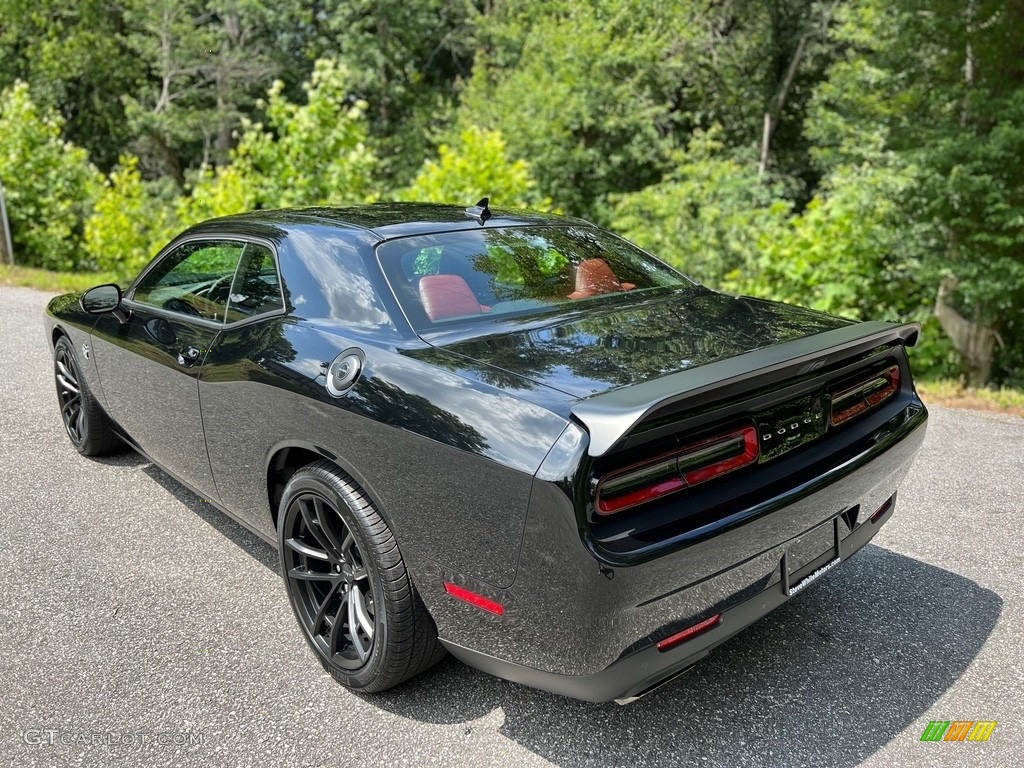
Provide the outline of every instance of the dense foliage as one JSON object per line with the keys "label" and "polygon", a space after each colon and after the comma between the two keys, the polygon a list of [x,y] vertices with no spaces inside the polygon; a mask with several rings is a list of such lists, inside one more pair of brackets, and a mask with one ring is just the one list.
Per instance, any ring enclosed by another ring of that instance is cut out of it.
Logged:
{"label": "dense foliage", "polygon": [[984,382],[1024,385],[1024,65],[1024,0],[586,0],[26,0],[0,0],[0,171],[18,263],[62,270],[106,270],[129,276],[183,226],[206,218],[258,207],[412,199],[470,204],[487,194],[495,206],[532,206],[588,217],[635,240],[710,286],[810,305],[843,315],[923,321],[926,340],[915,353],[919,370]]}

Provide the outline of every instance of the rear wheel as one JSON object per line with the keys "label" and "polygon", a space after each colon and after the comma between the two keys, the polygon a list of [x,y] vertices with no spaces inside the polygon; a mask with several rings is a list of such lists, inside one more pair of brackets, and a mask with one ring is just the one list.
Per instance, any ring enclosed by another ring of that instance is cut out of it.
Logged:
{"label": "rear wheel", "polygon": [[445,655],[432,620],[414,588],[391,530],[364,494],[348,476],[328,461],[321,461],[297,471],[284,490],[279,513],[279,539],[282,573],[293,609],[305,637],[327,671],[346,687],[367,692],[378,692],[398,684],[433,665]]}
{"label": "rear wheel", "polygon": [[61,336],[54,345],[54,374],[62,421],[73,446],[82,454],[88,456],[98,456],[111,453],[121,448],[122,444],[112,428],[107,417],[86,386],[71,343],[67,337]]}

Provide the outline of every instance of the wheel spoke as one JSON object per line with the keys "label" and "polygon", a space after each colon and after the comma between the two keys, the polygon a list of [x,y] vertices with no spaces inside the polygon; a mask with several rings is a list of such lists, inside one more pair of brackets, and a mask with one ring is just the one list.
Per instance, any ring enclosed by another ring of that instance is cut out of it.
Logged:
{"label": "wheel spoke", "polygon": [[57,374],[57,380],[60,385],[66,392],[70,392],[75,394],[79,394],[79,389],[76,384],[68,377],[62,374]]}
{"label": "wheel spoke", "polygon": [[320,509],[314,496],[313,501],[313,509],[310,508],[309,500],[306,498],[300,498],[297,503],[306,527],[310,534],[328,555],[332,554],[331,550],[334,548],[329,540],[324,534],[322,529]]}
{"label": "wheel spoke", "polygon": [[337,583],[342,579],[341,575],[331,572],[320,572],[312,570],[307,566],[299,566],[289,570],[289,577],[299,580],[308,581],[327,581]]}
{"label": "wheel spoke", "polygon": [[350,639],[356,652],[360,659],[366,656],[367,650],[357,629],[357,625],[361,626],[358,607],[361,596],[358,589],[353,588],[349,590],[348,599],[348,619]]}
{"label": "wheel spoke", "polygon": [[[329,541],[327,548],[332,548],[343,558],[345,557],[343,538],[339,538],[335,529],[335,524],[338,519],[337,514],[334,510],[326,505],[317,497],[313,497],[313,503],[317,518],[320,525],[320,530]],[[347,535],[348,532],[343,523],[341,524]]]}
{"label": "wheel spoke", "polygon": [[346,530],[346,534],[342,542],[340,550],[343,561],[355,564],[352,552],[352,549],[354,545],[354,538],[350,531]]}
{"label": "wheel spoke", "polygon": [[314,548],[295,538],[290,538],[285,541],[287,546],[296,552],[307,557],[327,561],[331,560],[328,553]]}
{"label": "wheel spoke", "polygon": [[66,418],[71,418],[80,405],[80,395],[74,395],[63,404],[61,408],[62,413],[64,414]]}
{"label": "wheel spoke", "polygon": [[342,598],[334,617],[330,632],[329,641],[329,651],[332,656],[340,651],[339,642],[344,639],[344,634],[342,628],[344,621],[343,617],[348,609],[351,593],[347,588],[343,593]]}
{"label": "wheel spoke", "polygon": [[334,583],[323,600],[312,622],[311,635],[316,636],[319,628],[326,618],[329,606],[340,589],[344,589],[344,582],[338,581]]}
{"label": "wheel spoke", "polygon": [[77,379],[74,374],[64,362],[62,358],[57,358],[56,364],[61,374],[68,380],[77,384]]}
{"label": "wheel spoke", "polygon": [[[372,640],[374,628],[373,619],[368,615],[363,594],[357,587],[353,587],[351,591],[350,604],[355,606],[355,617],[359,625],[363,630],[367,637]],[[358,636],[354,626],[350,628],[354,637]]]}

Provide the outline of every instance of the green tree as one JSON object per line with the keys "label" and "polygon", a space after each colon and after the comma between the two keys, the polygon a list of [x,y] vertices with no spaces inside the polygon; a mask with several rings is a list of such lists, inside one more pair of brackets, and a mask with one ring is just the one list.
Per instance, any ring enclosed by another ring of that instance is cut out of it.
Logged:
{"label": "green tree", "polygon": [[785,225],[760,238],[756,256],[743,270],[726,275],[723,286],[735,292],[751,293],[860,319],[925,319],[928,307],[921,301],[920,266],[922,256],[913,237],[908,237],[908,227],[898,201],[918,180],[911,174],[901,176],[888,169],[842,167],[830,176],[802,211],[790,217]]}
{"label": "green tree", "polygon": [[117,162],[118,155],[132,138],[132,131],[125,118],[122,95],[134,93],[145,82],[145,65],[126,45],[123,3],[113,0],[4,0],[0,5],[0,88],[12,85],[16,79],[30,83],[33,97],[42,107],[55,110],[64,120],[63,133],[65,138],[86,149],[95,163],[105,171]]}
{"label": "green tree", "polygon": [[432,147],[440,130],[448,126],[459,80],[470,75],[475,47],[476,23],[481,16],[473,0],[323,0],[312,20],[314,32],[308,41],[313,58],[334,58],[350,72],[350,89],[368,104],[367,118],[369,130],[380,150],[384,170],[395,186],[408,182]]}
{"label": "green tree", "polygon": [[[730,157],[720,138],[720,130],[715,128],[706,133],[697,131],[686,152],[676,153],[674,169],[664,180],[637,192],[612,197],[614,208],[612,226],[623,235],[672,264],[691,277],[714,287],[721,287],[725,281],[735,285],[739,276],[755,275],[765,244],[782,233],[792,206],[783,196],[781,185],[763,183],[758,177],[756,163],[752,151],[745,160]],[[764,294],[767,285],[751,282],[743,285],[751,292]]]}
{"label": "green tree", "polygon": [[70,270],[87,266],[80,248],[85,218],[99,190],[101,177],[83,149],[62,138],[63,120],[51,110],[38,107],[33,101],[26,83],[19,81],[0,93],[0,180],[3,184],[15,255],[18,263],[58,270]]}
{"label": "green tree", "polygon": [[226,163],[243,118],[252,117],[259,99],[279,70],[303,78],[309,73],[301,51],[281,47],[298,37],[297,29],[308,23],[314,4],[302,0],[127,0],[125,14],[127,29],[124,39],[127,46],[145,64],[150,74],[145,85],[123,96],[129,124],[136,138],[133,145],[149,174],[167,175],[184,189],[188,170],[203,165]]}
{"label": "green tree", "polygon": [[259,181],[251,176],[245,176],[245,163],[237,163],[212,169],[205,166],[196,174],[188,194],[180,196],[175,207],[177,219],[184,225],[192,225],[213,218],[241,213],[256,208],[259,201],[257,186]]}
{"label": "green tree", "polygon": [[507,154],[505,142],[500,133],[472,126],[463,130],[455,147],[443,144],[439,147],[437,160],[426,160],[409,187],[399,192],[396,197],[403,200],[471,205],[483,196],[491,196],[496,206],[525,208],[542,206],[544,202],[537,191],[527,163],[521,160],[512,161]]}
{"label": "green tree", "polygon": [[883,164],[894,173],[915,168],[917,182],[899,198],[906,236],[917,238],[927,303],[934,301],[941,325],[961,355],[963,373],[973,383],[984,383],[992,376],[1005,381],[1020,377],[1024,364],[1024,172],[1019,160],[1024,146],[1024,39],[1018,34],[1024,19],[1022,0],[977,0],[966,4],[944,0],[900,0],[895,3],[859,0],[841,9],[833,35],[846,47],[847,55],[833,65],[813,104],[807,132],[816,142],[815,160],[825,169],[862,163]]}
{"label": "green tree", "polygon": [[123,156],[119,165],[111,171],[85,225],[85,249],[98,269],[116,273],[126,278],[136,275],[180,229],[180,222],[174,211],[174,189],[168,189],[159,182],[147,182],[142,179],[138,166],[138,159],[133,156]]}
{"label": "green tree", "polygon": [[306,104],[294,104],[283,95],[283,82],[274,82],[263,105],[268,125],[246,122],[238,146],[232,154],[233,164],[250,189],[253,206],[281,207],[364,202],[375,197],[374,176],[378,163],[375,153],[368,145],[365,102],[351,96],[348,70],[335,62],[326,59],[317,61],[309,82],[303,86],[306,96]]}
{"label": "green tree", "polygon": [[569,213],[597,217],[606,194],[640,189],[659,180],[670,165],[674,134],[679,118],[674,104],[681,58],[670,54],[679,47],[680,14],[663,3],[647,2],[642,15],[631,4],[605,1],[592,4],[532,2],[502,5],[488,21],[482,49],[464,93],[459,118],[465,123],[500,131],[508,143],[510,156],[529,161],[541,192]]}

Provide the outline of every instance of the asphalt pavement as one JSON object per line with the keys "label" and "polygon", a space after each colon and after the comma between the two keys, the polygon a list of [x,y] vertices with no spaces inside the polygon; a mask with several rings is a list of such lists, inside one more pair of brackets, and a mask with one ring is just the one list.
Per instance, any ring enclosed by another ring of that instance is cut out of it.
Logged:
{"label": "asphalt pavement", "polygon": [[[47,294],[0,286],[0,763],[16,766],[490,766],[820,766],[1024,766],[1024,419],[933,407],[929,435],[899,496],[896,513],[870,546],[778,610],[724,645],[686,675],[629,707],[580,703],[491,678],[450,659],[403,687],[373,697],[350,694],[323,672],[299,634],[277,574],[277,553],[133,452],[100,460],[83,459],[72,449],[60,425],[42,316]],[[988,742],[922,742],[919,738],[931,720],[997,721]]]}

